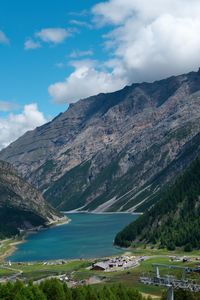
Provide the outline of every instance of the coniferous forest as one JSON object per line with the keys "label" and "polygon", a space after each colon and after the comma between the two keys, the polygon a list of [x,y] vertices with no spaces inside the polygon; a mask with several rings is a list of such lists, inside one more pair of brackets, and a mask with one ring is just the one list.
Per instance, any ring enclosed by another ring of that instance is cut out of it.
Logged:
{"label": "coniferous forest", "polygon": [[[34,284],[30,281],[27,285],[20,281],[17,281],[14,283],[9,282],[5,284],[0,284],[0,299],[3,300],[153,300],[150,296],[148,298],[144,298],[138,291],[133,288],[128,288],[122,285],[104,286],[99,286],[98,288],[89,286],[84,286],[73,288],[68,288],[66,284],[61,282],[56,279],[51,279],[43,281],[39,284]],[[175,290],[175,300],[200,300],[200,293],[192,293],[181,290]],[[166,291],[164,291],[161,299],[166,300]]]}
{"label": "coniferous forest", "polygon": [[115,244],[125,247],[129,246],[133,243],[143,242],[148,243],[157,244],[161,247],[166,247],[170,250],[173,250],[177,247],[183,247],[185,251],[190,251],[193,249],[200,249],[200,171],[200,157],[198,157],[186,171],[186,172],[177,179],[173,186],[172,186],[163,194],[161,199],[158,204],[157,204],[134,222],[129,225],[116,236],[115,240]]}
{"label": "coniferous forest", "polygon": [[[111,287],[107,286],[96,288],[88,286],[83,286],[69,289],[66,284],[61,282],[56,279],[51,279],[40,283],[39,285],[34,285],[30,283],[26,285],[19,281],[13,283],[9,283],[0,285],[0,299],[3,300],[123,300],[144,300],[143,296],[135,289],[123,287],[122,285],[112,286]],[[151,296],[147,299],[151,300]]]}

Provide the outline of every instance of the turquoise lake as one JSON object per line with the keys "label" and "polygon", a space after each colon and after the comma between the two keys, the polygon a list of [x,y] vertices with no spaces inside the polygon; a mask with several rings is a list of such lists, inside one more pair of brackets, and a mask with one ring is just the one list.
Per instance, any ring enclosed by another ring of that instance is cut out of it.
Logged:
{"label": "turquoise lake", "polygon": [[59,259],[89,258],[100,257],[118,254],[122,251],[113,246],[113,240],[117,232],[121,230],[125,226],[138,217],[137,215],[125,214],[98,214],[77,213],[73,214],[66,214],[71,219],[70,223],[40,231],[38,233],[29,235],[24,243],[20,244],[16,250],[8,259],[12,261],[18,262],[39,261]]}

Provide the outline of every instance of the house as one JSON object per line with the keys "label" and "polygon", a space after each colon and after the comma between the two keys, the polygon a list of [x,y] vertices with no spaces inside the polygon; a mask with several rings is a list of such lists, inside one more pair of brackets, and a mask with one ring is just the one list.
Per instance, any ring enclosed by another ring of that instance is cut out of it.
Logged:
{"label": "house", "polygon": [[93,264],[92,268],[90,269],[95,270],[104,271],[108,269],[109,267],[110,266],[106,263],[104,262],[101,262]]}

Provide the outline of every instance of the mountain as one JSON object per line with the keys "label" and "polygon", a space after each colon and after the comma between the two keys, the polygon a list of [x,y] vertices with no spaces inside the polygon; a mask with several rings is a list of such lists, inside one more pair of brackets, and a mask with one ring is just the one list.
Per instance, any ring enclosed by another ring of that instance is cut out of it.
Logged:
{"label": "mountain", "polygon": [[47,225],[60,220],[63,216],[50,206],[50,205],[46,203],[43,197],[40,192],[39,192],[28,183],[18,176],[18,175],[14,169],[10,164],[6,162],[0,161],[0,238],[9,237],[13,235],[18,234],[20,229],[23,230],[30,229],[36,226]]}
{"label": "mountain", "polygon": [[175,184],[166,191],[159,202],[152,208],[134,222],[129,225],[115,237],[115,244],[122,246],[129,246],[132,242],[155,243],[159,244],[161,247],[166,246],[172,251],[176,247],[186,246],[184,248],[188,251],[194,248],[200,249],[200,230],[199,232],[200,224],[200,155],[184,173],[176,180]]}
{"label": "mountain", "polygon": [[0,152],[0,159],[10,162],[26,180],[42,191],[45,198],[55,207],[61,210],[69,210],[78,209],[93,211],[143,211],[157,201],[166,185],[171,184],[176,176],[194,160],[200,152],[200,71],[172,77],[152,83],[142,83],[134,84],[114,93],[100,94],[71,104],[66,112],[62,113],[50,122],[27,133]]}

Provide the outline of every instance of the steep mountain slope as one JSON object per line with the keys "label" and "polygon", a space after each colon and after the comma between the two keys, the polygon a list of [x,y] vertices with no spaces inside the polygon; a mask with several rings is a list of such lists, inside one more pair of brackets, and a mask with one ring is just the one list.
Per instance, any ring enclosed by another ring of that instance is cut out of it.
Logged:
{"label": "steep mountain slope", "polygon": [[29,184],[19,177],[13,168],[10,164],[6,162],[0,161],[0,238],[7,237],[17,234],[19,231],[19,229],[29,229],[36,226],[43,225],[57,221],[63,216],[54,210],[49,204],[47,204],[41,194],[34,188]]}
{"label": "steep mountain slope", "polygon": [[164,193],[160,201],[152,208],[139,218],[139,219],[132,223],[116,236],[115,243],[121,246],[127,246],[131,244],[131,242],[136,242],[140,241],[148,243],[158,243],[162,246],[166,246],[170,249],[174,249],[175,246],[187,246],[186,250],[193,249],[191,247],[200,249],[200,230],[199,232],[200,224],[200,155],[182,176],[180,176],[172,187]]}
{"label": "steep mountain slope", "polygon": [[46,199],[57,208],[64,210],[81,208],[85,210],[106,211],[142,211],[157,201],[163,186],[169,182],[196,157],[200,149],[200,72],[191,72],[191,73],[151,83],[134,84],[120,91],[108,94],[101,94],[80,101],[70,106],[68,110],[47,124],[27,133],[5,149],[0,152],[0,158],[13,164],[24,177],[43,192]]}

